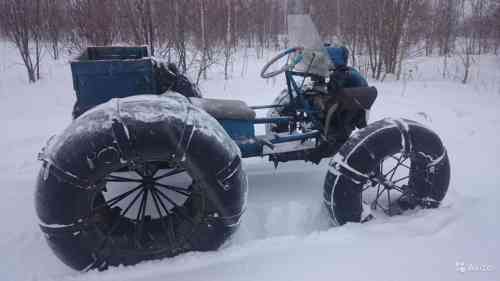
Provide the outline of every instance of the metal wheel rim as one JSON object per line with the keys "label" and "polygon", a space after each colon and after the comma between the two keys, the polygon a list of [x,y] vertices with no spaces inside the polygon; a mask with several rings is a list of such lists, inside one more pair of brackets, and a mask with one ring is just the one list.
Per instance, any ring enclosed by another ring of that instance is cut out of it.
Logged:
{"label": "metal wheel rim", "polygon": [[[376,169],[370,178],[362,188],[361,191],[362,204],[363,208],[362,222],[368,221],[382,214],[388,217],[396,216],[401,214],[409,208],[406,204],[410,202],[415,205],[415,196],[414,191],[410,185],[411,179],[412,161],[414,161],[411,156],[404,152],[399,152],[386,157],[379,162]],[[387,160],[392,160],[392,164],[387,165]]]}
{"label": "metal wheel rim", "polygon": [[[102,180],[101,188],[94,193],[89,217],[93,219],[101,238],[95,251],[97,257],[94,263],[90,268],[102,268],[107,266],[107,260],[111,254],[122,256],[137,255],[147,255],[170,256],[182,252],[200,221],[205,208],[203,199],[204,195],[197,183],[193,180],[189,190],[184,188],[166,184],[159,182],[184,172],[192,179],[187,169],[178,164],[173,168],[163,172],[152,163],[144,163],[141,168],[131,168],[141,179],[118,176],[111,173]],[[111,182],[132,183],[136,185],[104,202],[99,197],[108,187]],[[201,209],[193,216],[186,211],[184,204],[190,200],[195,200],[199,203],[203,203]],[[186,201],[182,206],[177,204],[166,191],[168,190],[186,197]],[[147,213],[148,200],[154,206],[154,210],[157,214],[157,218],[152,219]],[[136,207],[139,203],[139,211],[133,220],[126,216],[135,204]],[[127,198],[132,198],[126,208],[116,208],[116,205]],[[104,221],[99,216],[104,214],[108,216]],[[184,226],[190,224],[189,230]]]}

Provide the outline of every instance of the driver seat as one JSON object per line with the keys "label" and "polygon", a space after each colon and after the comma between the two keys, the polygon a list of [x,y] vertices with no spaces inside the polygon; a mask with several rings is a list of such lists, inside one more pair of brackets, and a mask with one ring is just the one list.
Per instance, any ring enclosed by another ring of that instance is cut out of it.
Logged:
{"label": "driver seat", "polygon": [[213,117],[218,120],[253,120],[256,116],[255,111],[250,108],[245,102],[237,100],[210,99],[204,98],[190,98],[191,103],[196,106],[204,110]]}

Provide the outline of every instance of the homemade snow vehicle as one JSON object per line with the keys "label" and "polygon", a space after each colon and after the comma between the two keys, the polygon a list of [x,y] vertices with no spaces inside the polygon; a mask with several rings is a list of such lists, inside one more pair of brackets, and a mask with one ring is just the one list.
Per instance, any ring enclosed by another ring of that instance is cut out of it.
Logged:
{"label": "homemade snow vehicle", "polygon": [[[357,71],[347,66],[347,49],[340,47],[328,47],[323,44],[310,17],[305,15],[291,15],[288,20],[290,41],[296,46],[284,51],[266,64],[260,76],[266,78],[284,74],[287,88],[272,105],[248,107],[243,101],[201,98],[194,86],[171,66],[167,66],[148,56],[145,48],[112,47],[90,48],[71,64],[77,100],[74,112],[75,119],[64,132],[50,140],[40,155],[43,165],[38,178],[36,196],[36,206],[41,228],[54,252],[66,264],[76,269],[103,269],[111,265],[128,265],[147,260],[173,256],[183,252],[214,250],[224,243],[237,228],[245,210],[247,194],[247,179],[242,167],[242,158],[267,156],[273,163],[301,160],[317,163],[326,158],[331,158],[324,185],[324,202],[334,224],[369,221],[380,216],[393,216],[410,209],[437,207],[446,194],[449,182],[450,168],[446,151],[439,137],[429,129],[414,121],[399,119],[386,119],[368,124],[368,112],[377,98],[377,90],[369,86]],[[266,135],[256,136],[254,128],[256,124],[266,124]],[[270,110],[266,118],[256,118],[256,110]],[[274,71],[270,71],[281,59],[286,60],[284,66]]]}

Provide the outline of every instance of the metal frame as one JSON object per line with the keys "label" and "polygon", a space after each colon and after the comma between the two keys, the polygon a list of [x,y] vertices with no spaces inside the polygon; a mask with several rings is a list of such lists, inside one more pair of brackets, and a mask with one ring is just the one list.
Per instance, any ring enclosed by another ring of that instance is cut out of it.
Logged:
{"label": "metal frame", "polygon": [[[292,71],[285,71],[287,87],[290,98],[290,109],[298,113],[298,117],[283,117],[261,118],[256,118],[253,120],[245,121],[254,126],[258,124],[277,124],[275,125],[286,124],[302,120],[311,122],[313,125],[310,132],[289,134],[284,136],[276,134],[270,135],[254,135],[253,138],[233,138],[242,151],[242,156],[246,158],[250,157],[263,156],[263,148],[266,146],[272,149],[275,145],[289,142],[302,141],[313,139],[318,139],[321,135],[318,119],[314,117],[319,113],[306,100],[302,89],[303,83],[299,86],[295,80],[294,76],[306,77],[311,75]],[[277,108],[283,107],[283,105],[275,104],[269,105],[253,106],[249,107],[254,110],[259,110]],[[225,120],[219,120],[228,131],[232,131],[224,125]]]}

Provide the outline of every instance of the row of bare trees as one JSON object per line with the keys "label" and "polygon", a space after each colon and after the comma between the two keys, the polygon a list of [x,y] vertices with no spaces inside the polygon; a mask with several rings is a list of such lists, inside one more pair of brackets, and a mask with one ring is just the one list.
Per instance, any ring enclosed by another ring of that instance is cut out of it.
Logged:
{"label": "row of bare trees", "polygon": [[[237,50],[243,48],[255,48],[257,56],[262,56],[265,49],[286,47],[286,19],[287,9],[298,0],[0,0],[0,36],[15,44],[26,67],[30,82],[40,79],[40,67],[43,54],[49,54],[55,59],[59,58],[61,51],[76,53],[88,45],[133,44],[148,45],[151,53],[176,63],[181,71],[194,70],[197,80],[206,78],[208,69],[215,64],[223,64],[227,80],[230,75],[230,66]],[[386,74],[393,74],[400,79],[403,61],[409,57],[421,55],[439,55],[445,58],[453,54],[460,54],[465,65],[471,66],[474,55],[493,52],[497,53],[500,45],[500,0],[301,0],[301,8],[312,14],[325,41],[338,42],[347,46],[351,52],[351,63],[364,68],[376,79],[383,79]],[[360,56],[367,58],[363,66],[357,61]],[[468,74],[463,74],[466,83]]]}
{"label": "row of bare trees", "polygon": [[446,67],[448,57],[452,55],[458,56],[462,59],[465,70],[463,80],[466,84],[473,56],[491,52],[497,54],[500,46],[500,1],[496,0],[359,0],[355,1],[345,0],[309,0],[310,13],[315,14],[324,38],[335,38],[348,46],[352,55],[351,63],[356,64],[357,55],[362,54],[368,57],[367,69],[373,78],[382,80],[385,74],[395,74],[398,80],[401,76],[402,62],[409,57],[437,54],[444,57],[444,63]]}
{"label": "row of bare trees", "polygon": [[134,44],[148,45],[152,55],[160,56],[177,63],[183,73],[193,67],[197,68],[197,78],[206,77],[206,70],[215,63],[223,62],[227,79],[229,75],[229,66],[236,49],[242,46],[250,47],[259,46],[258,55],[262,55],[263,49],[279,45],[279,35],[283,34],[285,9],[282,1],[276,0],[69,0],[0,0],[0,36],[14,43],[19,50],[27,70],[30,82],[34,82],[40,78],[41,53],[50,54],[54,59],[58,59],[62,50],[77,52],[89,45]]}

